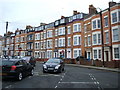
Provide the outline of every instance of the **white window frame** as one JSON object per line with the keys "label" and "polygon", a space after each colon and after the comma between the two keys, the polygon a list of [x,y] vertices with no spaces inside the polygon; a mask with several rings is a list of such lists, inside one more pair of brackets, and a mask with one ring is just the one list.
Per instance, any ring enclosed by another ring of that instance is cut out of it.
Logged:
{"label": "white window frame", "polygon": [[[102,45],[101,44],[101,32],[99,31],[97,32],[93,32],[92,35],[92,45]],[[96,44],[94,42],[93,34],[94,35],[96,35]],[[99,37],[98,39],[98,34],[100,34],[100,44],[98,41]]]}
{"label": "white window frame", "polygon": [[[120,60],[120,44],[116,45],[113,45],[113,60]],[[119,58],[115,58],[114,48],[119,48]]]}
{"label": "white window frame", "polygon": [[[92,20],[92,30],[100,29],[101,28],[101,24],[100,22],[100,27],[98,27],[98,21],[99,19],[101,23],[101,21],[100,18],[96,18]],[[94,29],[93,24],[94,20],[96,23],[96,27]]]}
{"label": "white window frame", "polygon": [[[73,32],[81,32],[81,23],[76,23],[74,24],[73,25]],[[77,26],[76,28],[75,30],[75,26]]]}
{"label": "white window frame", "polygon": [[[81,48],[74,48],[73,51],[73,58],[77,58],[75,57],[81,56],[82,50],[81,52]],[[76,50],[76,54],[75,56],[75,52]]]}
{"label": "white window frame", "polygon": [[58,35],[65,35],[65,27],[62,27],[58,29]]}
{"label": "white window frame", "polygon": [[[73,37],[73,44],[74,46],[79,45],[81,45],[81,35],[74,35]],[[76,38],[78,40],[74,40]],[[79,39],[80,39],[80,40],[79,41]]]}
{"label": "white window frame", "polygon": [[67,34],[71,34],[71,26],[68,26],[67,29]]}
{"label": "white window frame", "polygon": [[71,37],[68,37],[68,38],[67,42],[68,40],[67,45],[70,46],[71,46]]}
{"label": "white window frame", "polygon": [[[108,27],[109,21],[109,20],[108,16],[104,16],[104,23],[104,27]],[[105,22],[106,19],[105,18],[108,18],[107,25],[106,24],[106,20]]]}
{"label": "white window frame", "polygon": [[51,34],[53,34],[52,30],[48,30],[47,33],[47,38],[50,38],[54,36]]}
{"label": "white window frame", "polygon": [[[116,26],[112,27],[112,42],[116,42],[120,41],[120,25],[118,26]],[[113,31],[115,29],[119,30],[118,31],[118,40],[114,40],[113,34],[114,36]]]}
{"label": "white window frame", "polygon": [[[94,48],[93,49],[93,59],[96,60],[97,59],[102,60],[102,47],[96,47]],[[95,59],[94,54],[94,50],[97,50],[97,57]],[[101,50],[101,58],[99,58],[99,50]]]}
{"label": "white window frame", "polygon": [[[120,22],[119,19],[120,21],[119,14],[120,9],[116,9],[116,10],[111,11],[111,23],[114,24],[118,22]],[[115,13],[117,14],[117,21],[115,22],[113,22],[112,18],[113,20],[112,14]]]}
{"label": "white window frame", "polygon": [[64,47],[65,45],[65,38],[59,38],[59,47]]}
{"label": "white window frame", "polygon": [[52,50],[47,50],[47,58],[52,58]]}

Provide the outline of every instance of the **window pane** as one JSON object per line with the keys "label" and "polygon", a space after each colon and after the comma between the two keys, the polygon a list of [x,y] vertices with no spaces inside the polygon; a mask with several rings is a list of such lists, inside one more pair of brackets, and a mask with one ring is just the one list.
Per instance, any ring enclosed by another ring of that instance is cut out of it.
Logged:
{"label": "window pane", "polygon": [[97,50],[94,50],[94,58],[97,58]]}
{"label": "window pane", "polygon": [[119,33],[117,28],[115,29],[113,29],[113,39],[114,41],[119,40]]}
{"label": "window pane", "polygon": [[101,27],[100,20],[97,20],[98,26],[99,29]]}
{"label": "window pane", "polygon": [[105,27],[108,26],[108,17],[104,18],[104,25]]}
{"label": "window pane", "polygon": [[96,44],[97,43],[97,39],[95,38],[97,38],[95,33],[93,36],[93,44]]}
{"label": "window pane", "polygon": [[105,38],[107,44],[109,41],[109,33],[107,32],[105,34]]}
{"label": "window pane", "polygon": [[96,21],[97,20],[93,21],[93,29],[97,28],[96,27]]}
{"label": "window pane", "polygon": [[101,42],[101,34],[98,34],[98,44],[102,43]]}
{"label": "window pane", "polygon": [[116,13],[112,13],[112,20],[113,24],[115,22],[117,22],[117,13],[115,12]]}
{"label": "window pane", "polygon": [[114,48],[114,56],[115,58],[119,58],[119,48]]}

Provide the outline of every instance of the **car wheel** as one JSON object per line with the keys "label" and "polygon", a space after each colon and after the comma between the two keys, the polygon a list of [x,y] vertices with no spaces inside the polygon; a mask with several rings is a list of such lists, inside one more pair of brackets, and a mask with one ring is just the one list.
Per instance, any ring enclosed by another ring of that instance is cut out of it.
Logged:
{"label": "car wheel", "polygon": [[23,75],[24,74],[20,73],[19,72],[17,80],[18,79],[20,82],[22,80],[23,76]]}
{"label": "car wheel", "polygon": [[44,69],[43,68],[43,73],[46,73]]}
{"label": "car wheel", "polygon": [[61,70],[64,71],[64,68]]}
{"label": "car wheel", "polygon": [[34,72],[33,68],[30,72],[30,76],[33,76]]}
{"label": "car wheel", "polygon": [[62,73],[62,68],[60,68],[59,72]]}

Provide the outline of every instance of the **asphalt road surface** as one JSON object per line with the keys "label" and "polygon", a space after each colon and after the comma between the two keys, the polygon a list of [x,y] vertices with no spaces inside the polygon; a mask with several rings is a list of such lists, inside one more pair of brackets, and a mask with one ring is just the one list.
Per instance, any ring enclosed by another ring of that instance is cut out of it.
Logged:
{"label": "asphalt road surface", "polygon": [[105,88],[114,88],[112,89],[118,88],[119,80],[119,73],[115,72],[100,70],[85,68],[81,67],[77,67],[65,65],[65,71],[61,73],[56,74],[54,73],[43,73],[42,70],[42,64],[38,62],[37,63],[37,64],[34,71],[34,75],[33,76],[29,76],[25,78],[21,81],[17,81],[13,79],[7,79],[2,81],[2,86],[3,90],[5,88],[11,89],[9,88],[89,88],[90,89],[94,88],[99,90],[103,90]]}

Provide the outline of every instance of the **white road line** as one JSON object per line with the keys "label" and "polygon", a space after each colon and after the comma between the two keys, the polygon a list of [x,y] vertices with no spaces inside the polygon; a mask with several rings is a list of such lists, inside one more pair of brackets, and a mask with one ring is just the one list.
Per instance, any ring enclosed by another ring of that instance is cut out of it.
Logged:
{"label": "white road line", "polygon": [[96,78],[93,79],[96,80]]}
{"label": "white road line", "polygon": [[75,84],[94,84],[94,82],[59,82],[62,83],[67,83],[70,84],[68,83]]}
{"label": "white road line", "polygon": [[61,76],[59,75],[55,75],[50,74],[46,75],[39,75],[42,76]]}
{"label": "white road line", "polygon": [[99,84],[99,82],[96,83]]}
{"label": "white road line", "polygon": [[13,86],[11,85],[7,86],[4,88],[11,88]]}
{"label": "white road line", "polygon": [[94,84],[97,84],[95,81]]}
{"label": "white road line", "polygon": [[57,86],[54,87],[57,88]]}

